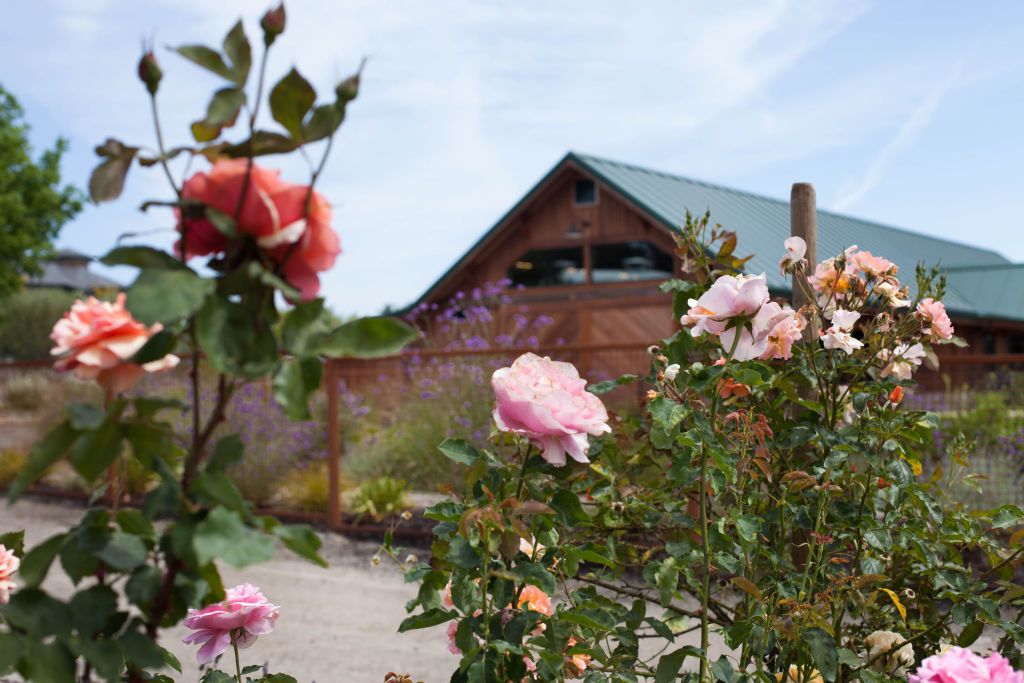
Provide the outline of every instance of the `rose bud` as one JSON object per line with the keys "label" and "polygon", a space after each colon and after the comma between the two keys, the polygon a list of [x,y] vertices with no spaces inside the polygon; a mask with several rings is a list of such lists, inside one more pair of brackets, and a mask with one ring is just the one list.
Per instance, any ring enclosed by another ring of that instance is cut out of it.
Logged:
{"label": "rose bud", "polygon": [[285,27],[286,15],[283,2],[275,8],[267,11],[261,19],[260,25],[264,33],[264,41],[267,48],[273,43],[277,36],[284,32]]}
{"label": "rose bud", "polygon": [[159,83],[162,78],[162,71],[159,66],[152,51],[149,51],[144,54],[139,63],[138,68],[138,74],[141,81],[145,84],[148,91],[151,95],[155,95],[157,91]]}

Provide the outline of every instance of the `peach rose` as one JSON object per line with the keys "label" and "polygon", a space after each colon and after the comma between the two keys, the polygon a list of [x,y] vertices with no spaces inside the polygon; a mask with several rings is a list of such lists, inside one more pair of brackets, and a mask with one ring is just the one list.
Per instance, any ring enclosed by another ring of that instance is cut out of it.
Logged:
{"label": "peach rose", "polygon": [[[285,279],[300,291],[303,300],[313,299],[319,291],[318,273],[331,268],[341,250],[339,239],[330,226],[331,209],[325,198],[315,191],[310,195],[309,187],[281,181],[278,172],[253,164],[244,200],[239,204],[248,171],[248,161],[243,159],[217,161],[209,171],[196,173],[184,183],[182,198],[197,200],[230,216],[236,216],[236,233],[254,238],[257,245],[266,252],[270,259],[281,266]],[[226,250],[227,240],[209,220],[179,220],[179,232],[184,224],[185,234],[174,247],[180,255],[183,241],[186,257],[217,254]],[[307,196],[309,200],[308,214],[306,210]]]}
{"label": "peach rose", "polygon": [[531,585],[526,585],[521,592],[519,596],[518,603],[518,607],[538,612],[547,616],[552,616],[554,612],[548,595],[538,587]]}
{"label": "peach rose", "polygon": [[917,307],[917,316],[921,322],[923,333],[942,339],[952,339],[954,329],[943,304],[941,301],[935,301],[930,297],[922,300]]}
{"label": "peach rose", "polygon": [[179,363],[179,357],[169,354],[160,359],[140,365],[128,361],[151,337],[163,328],[159,323],[148,328],[132,317],[125,307],[126,294],[120,293],[114,303],[100,301],[92,297],[85,301],[77,300],[68,312],[54,325],[50,338],[56,343],[50,354],[59,357],[53,366],[59,371],[73,371],[78,378],[95,380],[110,394],[128,390],[145,372],[160,372],[172,369]]}
{"label": "peach rose", "polygon": [[10,591],[14,588],[14,584],[11,578],[18,569],[20,565],[20,559],[16,557],[13,550],[7,548],[2,544],[0,544],[0,605],[7,604],[10,598]]}

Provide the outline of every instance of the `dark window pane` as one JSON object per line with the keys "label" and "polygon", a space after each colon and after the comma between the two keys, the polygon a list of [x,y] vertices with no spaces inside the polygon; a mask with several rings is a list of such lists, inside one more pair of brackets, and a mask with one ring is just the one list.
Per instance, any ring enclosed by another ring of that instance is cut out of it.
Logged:
{"label": "dark window pane", "polygon": [[593,180],[585,179],[580,179],[575,182],[574,189],[574,202],[578,205],[588,205],[597,203],[597,188],[596,184]]}
{"label": "dark window pane", "polygon": [[583,266],[583,252],[582,247],[561,248],[529,251],[514,262],[507,275],[514,285],[523,285],[529,287],[586,284],[586,275]]}
{"label": "dark window pane", "polygon": [[633,241],[612,244],[594,245],[591,248],[593,274],[592,279],[593,283],[646,280],[661,280],[673,277],[673,265],[672,256],[646,241]]}

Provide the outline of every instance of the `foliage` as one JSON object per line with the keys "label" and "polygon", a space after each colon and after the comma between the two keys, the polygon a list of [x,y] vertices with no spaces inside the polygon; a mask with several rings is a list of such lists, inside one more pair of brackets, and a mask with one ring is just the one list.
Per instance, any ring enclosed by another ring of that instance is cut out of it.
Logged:
{"label": "foliage", "polygon": [[28,373],[11,378],[3,386],[3,398],[5,406],[11,409],[26,411],[37,411],[45,406],[50,386],[48,379],[39,373]]}
{"label": "foliage", "polygon": [[408,488],[404,480],[384,476],[365,481],[358,487],[351,501],[351,509],[359,517],[368,516],[377,521],[389,516],[396,515],[409,507],[409,502],[407,496]]}
{"label": "foliage", "polygon": [[27,460],[27,454],[20,449],[6,448],[0,451],[0,487],[7,488],[16,477],[18,473],[24,466]]}
{"label": "foliage", "polygon": [[[407,566],[406,578],[422,584],[401,631],[448,623],[453,650],[462,654],[451,681],[559,680],[577,677],[590,681],[757,681],[796,680],[855,681],[903,680],[907,670],[885,669],[889,651],[870,654],[867,637],[888,630],[911,643],[918,659],[938,651],[942,642],[971,646],[986,627],[999,635],[996,649],[1019,669],[1023,663],[1022,592],[1012,578],[1024,555],[1024,532],[1005,533],[1024,521],[1024,512],[1012,505],[974,513],[950,502],[941,480],[916,475],[936,424],[935,415],[901,408],[904,388],[912,384],[893,363],[914,344],[941,344],[933,314],[919,311],[916,304],[942,292],[934,272],[919,268],[914,300],[898,285],[891,264],[851,249],[818,267],[810,303],[800,312],[779,308],[779,321],[806,316],[835,346],[808,335],[787,349],[758,356],[757,345],[777,331],[757,317],[770,304],[749,295],[759,286],[753,275],[729,280],[736,236],[708,227],[708,219],[687,222],[679,248],[696,282],[668,282],[685,326],[707,317],[709,334],[695,336],[686,327],[654,351],[646,413],[591,444],[588,462],[554,467],[525,439],[501,434],[487,450],[457,439],[440,444],[447,457],[468,466],[460,492],[426,511],[436,522],[431,563]],[[724,298],[732,285],[745,291],[718,330],[703,297],[712,283]],[[712,661],[707,654],[710,635],[721,636],[729,651]],[[699,630],[700,646],[683,645],[680,635]],[[801,253],[786,265],[801,284]],[[560,598],[549,609],[536,591]],[[743,344],[750,360],[734,360]]]}
{"label": "foliage", "polygon": [[52,344],[49,337],[54,321],[62,315],[80,295],[75,293],[53,288],[27,288],[10,295],[4,302],[4,312],[0,320],[0,358],[14,360],[31,360],[47,358]]}
{"label": "foliage", "polygon": [[52,243],[63,225],[81,210],[81,193],[70,185],[60,186],[59,163],[68,145],[64,139],[58,139],[53,148],[42,153],[37,161],[32,161],[27,126],[23,121],[23,112],[15,97],[0,86],[0,225],[3,229],[0,233],[0,301],[22,288],[23,277],[40,273],[39,263],[52,253]]}
{"label": "foliage", "polygon": [[[315,461],[308,463],[301,463],[287,475],[282,485],[288,504],[302,510],[321,512],[328,512],[330,494],[328,463],[324,461]],[[339,493],[344,492],[355,485],[351,477],[342,472],[339,484]]]}
{"label": "foliage", "polygon": [[[252,48],[240,20],[228,33],[220,50],[191,44],[177,48],[179,54],[226,81],[191,129],[193,142],[170,149],[165,144],[155,105],[163,74],[152,51],[143,55],[137,72],[152,100],[157,134],[156,151],[110,139],[96,149],[102,160],[89,181],[90,194],[96,202],[117,198],[132,166],[160,167],[170,184],[171,198],[144,205],[172,210],[182,240],[175,255],[140,244],[121,244],[101,259],[109,265],[130,265],[141,271],[127,293],[127,310],[94,302],[58,321],[62,347],[83,361],[72,368],[81,377],[94,378],[104,391],[103,404],[71,403],[53,430],[35,446],[7,492],[12,502],[57,462],[68,462],[80,478],[100,493],[80,523],[28,549],[20,559],[19,587],[0,611],[0,677],[16,671],[24,680],[57,683],[101,680],[172,681],[158,669],[182,667],[158,642],[161,632],[182,620],[192,610],[224,599],[220,566],[243,567],[272,558],[278,543],[320,566],[319,539],[311,529],[257,514],[227,473],[245,458],[244,438],[226,428],[233,397],[258,381],[286,417],[310,420],[309,398],[320,386],[324,357],[379,357],[399,350],[416,335],[402,321],[369,317],[334,325],[315,293],[319,274],[333,262],[337,239],[330,227],[327,201],[313,190],[347,106],[358,95],[359,73],[339,83],[320,105],[313,87],[294,69],[269,90],[270,114],[281,130],[255,129],[269,48],[284,28],[284,6],[269,10],[262,23],[264,48],[254,71]],[[188,391],[160,395],[126,392],[142,373],[169,370],[177,361],[173,352],[187,352]],[[299,150],[312,164],[308,186],[289,183],[252,161],[253,157]],[[255,679],[263,683],[295,683],[287,674],[264,674],[261,667],[238,668],[235,677],[210,669],[204,681]],[[168,161],[183,154],[214,165],[184,181],[174,176]],[[50,594],[43,583],[57,561],[75,590],[66,600]],[[136,510],[119,506],[126,486],[133,480],[145,489],[150,478],[156,481]],[[198,271],[187,264],[194,255],[207,257]],[[273,190],[274,210],[266,208]]]}

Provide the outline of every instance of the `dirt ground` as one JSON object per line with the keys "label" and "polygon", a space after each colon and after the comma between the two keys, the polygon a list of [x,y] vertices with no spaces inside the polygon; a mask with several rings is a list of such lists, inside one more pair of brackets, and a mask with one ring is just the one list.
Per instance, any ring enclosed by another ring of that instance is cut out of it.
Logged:
{"label": "dirt ground", "polygon": [[[224,565],[221,572],[226,587],[246,582],[259,586],[270,601],[281,607],[276,629],[242,652],[242,665],[269,663],[270,670],[292,674],[301,683],[380,683],[388,671],[413,674],[415,680],[431,683],[447,682],[459,659],[447,651],[447,639],[443,626],[398,635],[397,627],[406,615],[404,604],[416,594],[417,584],[406,584],[393,562],[373,566],[370,560],[379,546],[371,542],[353,541],[337,534],[325,534],[323,552],[331,567],[324,569],[298,558],[281,548],[273,561],[238,570]],[[0,533],[23,528],[26,532],[26,542],[30,547],[78,521],[84,509],[78,504],[26,497],[11,507],[1,503]],[[180,642],[189,631],[181,626],[165,632],[161,642],[181,660],[184,672],[175,678],[184,682],[199,681],[195,647]],[[47,578],[43,588],[56,595],[67,596],[74,590],[57,565]],[[221,669],[233,669],[233,662],[225,661]]]}

